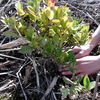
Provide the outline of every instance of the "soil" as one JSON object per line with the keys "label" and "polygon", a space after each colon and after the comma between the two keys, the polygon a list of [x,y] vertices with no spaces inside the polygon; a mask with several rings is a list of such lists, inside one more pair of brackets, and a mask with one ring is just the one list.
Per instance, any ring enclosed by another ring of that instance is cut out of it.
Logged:
{"label": "soil", "polygon": [[[51,59],[50,57],[46,57],[41,54],[37,51],[34,51],[30,54],[23,54],[19,53],[18,48],[22,46],[23,45],[12,48],[10,48],[0,49],[0,89],[0,100],[92,100],[94,93],[94,89],[82,92],[82,91],[78,94],[77,98],[70,99],[68,96],[64,98],[60,97],[62,96],[61,90],[64,88],[68,88],[70,86],[66,84],[65,84],[62,78],[63,77],[59,71],[58,70],[58,64]],[[68,3],[68,7],[71,9],[73,17],[79,18],[83,17],[83,21],[86,23],[89,23],[90,25],[91,34],[93,34],[93,33],[99,24],[100,22],[100,1],[98,0],[89,0],[91,1],[83,0],[69,0],[61,1],[59,0],[59,3],[56,4],[62,5],[66,2]],[[9,38],[4,36],[3,33],[4,31],[8,29],[9,28],[5,26],[2,21],[2,17],[5,17],[16,16],[16,14],[15,5],[17,1],[15,0],[3,0],[3,1],[0,5],[0,47],[4,44],[5,44],[17,39],[11,37]],[[98,44],[97,47],[92,51],[90,55],[99,55],[100,48]],[[44,95],[46,91],[49,88],[51,88],[50,85],[53,81],[53,79],[55,84],[49,92],[47,96],[45,96],[45,99],[41,99]],[[100,100],[100,89],[99,85],[98,88],[96,92],[96,99],[94,100]],[[96,81],[97,73],[94,74],[89,76],[90,80],[92,81]],[[22,3],[25,4],[27,0],[21,0]],[[72,76],[65,76],[68,77],[70,80]],[[35,65],[37,69],[35,69],[34,64],[35,61]],[[10,56],[8,58],[7,54],[8,55]],[[2,55],[6,55],[6,56],[2,56]],[[38,83],[38,79],[39,77],[39,81]],[[16,58],[11,58],[14,57]]]}

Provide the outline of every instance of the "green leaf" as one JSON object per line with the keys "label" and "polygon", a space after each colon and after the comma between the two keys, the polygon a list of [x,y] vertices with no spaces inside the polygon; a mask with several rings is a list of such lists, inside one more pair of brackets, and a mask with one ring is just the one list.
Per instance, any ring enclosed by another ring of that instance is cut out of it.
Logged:
{"label": "green leaf", "polygon": [[72,85],[70,89],[70,91],[71,91],[69,95],[68,95],[71,100],[73,100],[77,99],[78,95],[79,95],[78,92],[78,87],[74,85]]}
{"label": "green leaf", "polygon": [[74,67],[76,64],[76,59],[71,58],[71,62],[69,66],[72,67]]}
{"label": "green leaf", "polygon": [[12,37],[10,36],[15,37],[19,37],[18,34],[15,33],[11,31],[5,31],[3,34],[7,37]]}
{"label": "green leaf", "polygon": [[62,96],[60,97],[65,98],[68,94],[69,90],[70,89],[66,88],[61,90],[62,94]]}
{"label": "green leaf", "polygon": [[31,53],[32,52],[32,48],[31,50],[30,46],[26,45],[28,46],[23,46],[20,50],[19,52],[24,54]]}
{"label": "green leaf", "polygon": [[37,18],[36,14],[33,7],[28,6],[27,8],[29,13],[29,18],[30,16],[31,20],[36,20]]}
{"label": "green leaf", "polygon": [[81,30],[82,33],[87,33],[89,30],[89,25],[84,25],[82,29]]}
{"label": "green leaf", "polygon": [[54,46],[51,42],[48,42],[45,48],[46,48],[47,53],[49,53],[50,54],[53,50],[55,48],[55,44]]}
{"label": "green leaf", "polygon": [[59,37],[56,33],[53,37],[53,40],[56,45],[60,44],[59,43]]}
{"label": "green leaf", "polygon": [[25,13],[23,9],[23,8],[22,4],[18,1],[15,6],[17,11],[20,16],[23,16]]}
{"label": "green leaf", "polygon": [[[67,28],[68,26],[67,25],[68,21],[68,17],[66,16],[62,17],[60,20],[60,24],[61,24],[63,28]],[[71,23],[70,21],[69,23]]]}
{"label": "green leaf", "polygon": [[8,19],[8,24],[10,28],[15,29],[17,23],[16,22],[16,18],[15,17],[11,17],[9,18]]}
{"label": "green leaf", "polygon": [[69,62],[70,61],[70,57],[68,53],[64,53],[63,57],[64,55],[64,60],[65,62]]}
{"label": "green leaf", "polygon": [[88,76],[89,75],[86,75],[83,80],[83,84],[85,88],[85,89],[89,90],[90,88],[90,80]]}
{"label": "green leaf", "polygon": [[45,13],[45,12],[44,8],[41,13],[41,17],[40,17],[42,22],[47,23],[48,23],[48,19]]}
{"label": "green leaf", "polygon": [[75,55],[73,52],[74,51],[68,51],[68,53],[70,57],[70,59],[73,59]]}
{"label": "green leaf", "polygon": [[60,46],[61,48],[62,46],[62,45],[67,39],[68,35],[67,34],[63,34],[63,36],[60,36],[60,44],[59,42]]}
{"label": "green leaf", "polygon": [[75,80],[76,82],[80,83],[82,81],[83,77],[84,76],[81,76]]}
{"label": "green leaf", "polygon": [[68,67],[71,73],[75,73],[75,72],[73,68],[74,67]]}
{"label": "green leaf", "polygon": [[52,28],[54,32],[58,35],[59,31],[60,32],[59,28],[54,25],[52,25]]}
{"label": "green leaf", "polygon": [[46,45],[48,41],[47,37],[43,37],[40,41],[40,43],[42,46]]}
{"label": "green leaf", "polygon": [[33,37],[34,39],[34,30],[32,26],[29,26],[27,30],[25,36],[26,34],[27,38],[26,36],[27,40],[31,41],[32,39]]}
{"label": "green leaf", "polygon": [[[55,14],[57,19],[62,18],[64,16],[64,8],[59,6],[59,7],[57,7]],[[66,9],[66,14],[68,9]],[[67,8],[67,7],[66,7]]]}
{"label": "green leaf", "polygon": [[55,54],[55,55],[59,57],[60,56],[62,55],[62,50],[63,49],[60,48],[56,49]]}
{"label": "green leaf", "polygon": [[93,89],[95,87],[96,83],[96,81],[94,81],[90,83],[90,87],[89,90]]}
{"label": "green leaf", "polygon": [[54,18],[54,14],[53,10],[49,9],[51,8],[49,7],[48,6],[45,12],[46,16],[51,20]]}
{"label": "green leaf", "polygon": [[33,2],[31,1],[27,1],[28,5],[33,6]]}

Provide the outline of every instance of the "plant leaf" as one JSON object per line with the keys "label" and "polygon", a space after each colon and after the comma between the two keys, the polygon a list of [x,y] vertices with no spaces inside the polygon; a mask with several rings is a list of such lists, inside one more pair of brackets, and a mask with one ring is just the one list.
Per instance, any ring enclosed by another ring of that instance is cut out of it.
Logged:
{"label": "plant leaf", "polygon": [[69,90],[70,89],[66,88],[61,90],[62,94],[62,96],[60,97],[65,98],[68,94]]}
{"label": "plant leaf", "polygon": [[23,16],[25,13],[23,9],[23,7],[21,3],[19,2],[17,2],[15,6],[17,11],[20,16]]}
{"label": "plant leaf", "polygon": [[56,33],[53,37],[53,40],[56,45],[60,44],[59,43],[59,37]]}
{"label": "plant leaf", "polygon": [[74,73],[74,71],[73,67],[68,67],[70,71],[70,72]]}
{"label": "plant leaf", "polygon": [[83,84],[85,88],[85,89],[89,90],[90,88],[90,81],[88,75],[86,75],[83,80]]}
{"label": "plant leaf", "polygon": [[46,16],[51,20],[54,18],[54,14],[53,10],[50,9],[50,7],[48,7],[45,12]]}
{"label": "plant leaf", "polygon": [[5,31],[3,34],[7,37],[12,37],[10,36],[15,37],[19,37],[18,34],[15,33],[11,31]]}
{"label": "plant leaf", "polygon": [[55,48],[55,44],[54,46],[51,42],[48,42],[46,46],[46,51],[50,54],[53,50]]}
{"label": "plant leaf", "polygon": [[23,46],[20,50],[19,52],[24,54],[31,53],[32,52],[32,48],[31,50],[30,46],[26,45],[28,46]]}
{"label": "plant leaf", "polygon": [[93,89],[95,87],[96,83],[96,81],[94,81],[90,83],[90,87],[89,90]]}

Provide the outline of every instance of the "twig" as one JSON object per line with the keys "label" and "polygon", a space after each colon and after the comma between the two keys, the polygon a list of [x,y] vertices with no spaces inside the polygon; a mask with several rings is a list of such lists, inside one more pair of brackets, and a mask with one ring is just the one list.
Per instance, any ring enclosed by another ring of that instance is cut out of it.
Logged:
{"label": "twig", "polygon": [[0,55],[0,56],[10,58],[18,60],[25,61],[24,59],[19,58],[7,55],[1,54]]}
{"label": "twig", "polygon": [[1,87],[0,88],[0,92],[4,90],[6,90],[4,89],[12,83],[14,82],[12,81],[11,81],[7,83]]}
{"label": "twig", "polygon": [[17,39],[12,41],[8,43],[1,45],[0,44],[0,49],[12,48],[17,46],[29,44],[30,42],[26,40],[23,38],[19,38]]}
{"label": "twig", "polygon": [[56,75],[53,79],[53,80],[50,85],[47,89],[41,100],[45,100],[45,98],[50,92],[56,84],[56,83],[58,79],[58,77]]}
{"label": "twig", "polygon": [[1,33],[9,27],[7,26],[6,26],[0,30],[0,34]]}
{"label": "twig", "polygon": [[9,4],[11,0],[9,0],[6,4],[0,11],[0,14],[7,5],[8,7],[8,3]]}
{"label": "twig", "polygon": [[25,100],[28,100],[24,90],[22,85],[21,82],[19,75],[20,74],[17,74],[18,80],[19,78],[19,83],[22,90],[23,94],[25,98]]}
{"label": "twig", "polygon": [[95,100],[97,91],[98,84],[100,75],[100,72],[97,73],[96,84],[94,90],[94,92],[92,100]]}
{"label": "twig", "polygon": [[1,41],[0,45],[2,45],[4,41],[5,41],[7,37],[6,37]]}
{"label": "twig", "polygon": [[0,50],[0,52],[4,52],[11,51],[20,50],[21,48],[22,47],[18,47],[16,48],[10,49]]}
{"label": "twig", "polygon": [[52,91],[52,92],[54,99],[55,100],[57,100],[55,93]]}
{"label": "twig", "polygon": [[64,79],[70,83],[72,85],[76,85],[78,84],[72,81],[68,78],[64,76],[63,75],[63,79]]}
{"label": "twig", "polygon": [[3,63],[0,63],[0,68],[6,66],[10,64],[11,64],[15,63],[11,61],[7,61]]}
{"label": "twig", "polygon": [[33,65],[36,75],[37,86],[38,90],[40,86],[39,75],[37,70],[37,66],[34,60],[35,59],[33,59],[29,57],[28,57],[31,61]]}
{"label": "twig", "polygon": [[25,100],[28,100],[24,90],[21,82],[19,74],[23,67],[27,65],[27,64],[31,62],[26,63],[27,61],[22,65],[24,66],[21,66],[21,68],[19,70],[16,74],[19,81],[20,86],[22,90],[23,94],[25,98]]}

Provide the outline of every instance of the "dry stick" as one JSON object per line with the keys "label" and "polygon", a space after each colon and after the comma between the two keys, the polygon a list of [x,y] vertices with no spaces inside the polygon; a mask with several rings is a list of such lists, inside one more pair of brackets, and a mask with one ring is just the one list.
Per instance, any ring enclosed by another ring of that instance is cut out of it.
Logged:
{"label": "dry stick", "polygon": [[25,98],[25,100],[28,100],[24,90],[22,85],[18,72],[17,75],[19,82],[21,88],[24,96]]}
{"label": "dry stick", "polygon": [[20,50],[21,48],[22,47],[18,47],[16,48],[10,49],[0,50],[0,52],[4,52],[11,51]]}
{"label": "dry stick", "polygon": [[21,66],[21,68],[19,70],[16,74],[19,81],[20,86],[22,90],[23,94],[25,98],[25,100],[28,100],[24,90],[21,82],[19,74],[23,67],[29,63],[31,62],[26,63],[27,61],[22,65],[24,66]]}
{"label": "dry stick", "polygon": [[1,90],[0,91],[1,92],[6,90],[11,89],[16,87],[16,84],[12,83],[14,84],[8,86]]}
{"label": "dry stick", "polygon": [[53,80],[50,85],[47,89],[41,100],[45,100],[45,98],[51,91],[54,86],[55,86],[58,79],[58,77],[56,75],[53,79]]}
{"label": "dry stick", "polygon": [[33,59],[29,57],[28,57],[31,61],[33,65],[36,75],[37,86],[38,90],[40,86],[39,75],[37,69],[37,67],[34,59]]}
{"label": "dry stick", "polygon": [[[44,72],[45,76],[44,76],[46,80],[47,86],[49,86],[49,82],[47,81],[49,81],[46,75],[46,69],[44,69]],[[55,100],[57,100],[55,95],[53,91],[52,92],[52,98],[53,96]],[[46,62],[45,60],[44,64],[44,66]]]}
{"label": "dry stick", "polygon": [[78,84],[72,81],[68,78],[64,76],[62,77],[72,85],[76,85]]}
{"label": "dry stick", "polygon": [[12,41],[8,43],[1,45],[0,44],[0,49],[3,49],[10,48],[22,45],[30,44],[30,42],[22,38],[18,38],[18,39]]}
{"label": "dry stick", "polygon": [[11,0],[9,0],[5,5],[0,11],[0,13],[3,11],[6,6],[8,6],[8,4],[9,4]]}
{"label": "dry stick", "polygon": [[57,98],[54,92],[52,90],[52,94],[53,94],[55,100],[57,100]]}
{"label": "dry stick", "polygon": [[0,87],[0,92],[4,90],[5,90],[6,87],[13,83],[13,81],[11,81],[9,82],[4,85]]}
{"label": "dry stick", "polygon": [[5,27],[0,30],[0,33],[4,32],[4,30],[5,30],[9,27],[6,25]]}
{"label": "dry stick", "polygon": [[96,84],[94,90],[94,92],[92,100],[95,100],[97,91],[98,84],[100,75],[100,72],[97,73]]}
{"label": "dry stick", "polygon": [[19,58],[7,55],[1,54],[0,55],[0,56],[10,58],[18,60],[25,61],[24,59]]}
{"label": "dry stick", "polygon": [[11,61],[7,61],[3,63],[0,63],[0,68],[6,66],[10,64],[11,64],[15,63]]}
{"label": "dry stick", "polygon": [[5,41],[7,37],[6,37],[1,41],[0,45],[2,45],[4,41]]}

